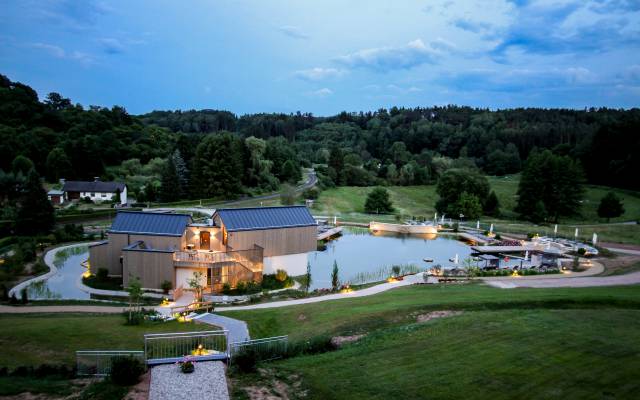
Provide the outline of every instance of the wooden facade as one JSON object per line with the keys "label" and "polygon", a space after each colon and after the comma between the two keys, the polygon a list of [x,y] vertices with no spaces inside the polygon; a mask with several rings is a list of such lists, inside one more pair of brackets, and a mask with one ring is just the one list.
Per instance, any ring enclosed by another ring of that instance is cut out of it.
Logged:
{"label": "wooden facade", "polygon": [[227,246],[233,249],[246,249],[251,248],[254,244],[264,248],[264,257],[270,257],[275,256],[310,252],[316,250],[317,245],[316,240],[317,227],[313,226],[302,227],[269,229],[245,231],[228,232]]}
{"label": "wooden facade", "polygon": [[125,273],[123,277],[123,286],[127,287],[131,278],[137,277],[141,280],[142,287],[159,289],[164,281],[169,281],[175,288],[175,273],[173,261],[173,252],[167,251],[131,249],[123,251],[123,259],[125,267]]}

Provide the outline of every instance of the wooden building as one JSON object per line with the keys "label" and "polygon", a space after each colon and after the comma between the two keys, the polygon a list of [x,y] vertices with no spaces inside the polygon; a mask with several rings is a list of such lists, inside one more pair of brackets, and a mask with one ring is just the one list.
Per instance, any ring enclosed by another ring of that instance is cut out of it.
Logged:
{"label": "wooden building", "polygon": [[216,210],[210,224],[195,224],[190,215],[184,214],[122,211],[118,213],[110,230],[108,239],[90,247],[90,265],[93,273],[102,268],[106,268],[111,276],[122,276],[125,288],[134,276],[140,279],[144,288],[159,289],[166,280],[175,288],[187,288],[189,280],[197,270],[203,273],[203,285],[213,292],[218,292],[225,283],[233,287],[240,281],[261,281],[263,273],[273,273],[278,269],[285,269],[292,275],[297,275],[306,267],[307,253],[316,250],[316,223],[306,207],[301,206]]}

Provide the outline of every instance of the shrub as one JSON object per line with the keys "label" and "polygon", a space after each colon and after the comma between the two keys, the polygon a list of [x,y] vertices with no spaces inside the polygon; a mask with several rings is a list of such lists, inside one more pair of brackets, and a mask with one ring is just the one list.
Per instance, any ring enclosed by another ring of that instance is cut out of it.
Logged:
{"label": "shrub", "polygon": [[225,294],[230,294],[231,290],[231,287],[229,283],[225,282],[222,286],[222,293]]}
{"label": "shrub", "polygon": [[255,372],[258,360],[258,356],[257,352],[254,347],[247,346],[233,357],[233,363],[237,366],[239,370],[245,373]]}
{"label": "shrub", "polygon": [[238,282],[235,289],[237,294],[242,294],[246,293],[246,282],[242,281]]}
{"label": "shrub", "polygon": [[163,291],[164,294],[168,294],[172,287],[172,283],[170,281],[166,280],[164,280],[161,284],[160,286]]}
{"label": "shrub", "polygon": [[586,249],[584,248],[579,248],[577,252],[578,254],[582,256],[586,253]]}
{"label": "shrub", "polygon": [[103,282],[107,280],[108,278],[108,269],[104,268],[98,268],[96,275],[97,280]]}
{"label": "shrub", "polygon": [[21,295],[21,300],[20,300],[22,304],[27,304],[28,302],[28,296],[27,289],[25,288],[23,288],[20,293]]}
{"label": "shrub", "polygon": [[33,265],[32,269],[32,273],[38,275],[46,272],[49,271],[49,267],[41,260],[39,260]]}
{"label": "shrub", "polygon": [[289,357],[306,354],[304,355],[318,354],[336,350],[337,348],[331,337],[324,335],[319,335],[306,340],[289,344],[287,356]]}
{"label": "shrub", "polygon": [[133,357],[114,357],[111,361],[111,381],[117,385],[128,386],[138,383],[140,375],[144,372],[144,367],[140,360]]}
{"label": "shrub", "polygon": [[288,277],[288,275],[286,271],[281,269],[278,269],[276,272],[275,277],[277,281],[284,282]]}
{"label": "shrub", "polygon": [[314,188],[310,188],[303,191],[302,196],[302,197],[306,199],[310,199],[314,200],[318,198],[319,196],[319,191],[317,188],[313,187]]}
{"label": "shrub", "polygon": [[392,267],[392,275],[395,276],[401,275],[400,274],[401,267],[399,265],[395,265],[393,266]]}

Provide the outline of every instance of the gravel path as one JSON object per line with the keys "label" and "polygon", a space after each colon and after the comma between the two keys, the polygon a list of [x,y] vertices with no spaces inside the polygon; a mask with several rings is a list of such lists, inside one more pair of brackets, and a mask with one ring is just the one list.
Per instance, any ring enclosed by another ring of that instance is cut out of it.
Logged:
{"label": "gravel path", "polygon": [[236,342],[243,342],[250,339],[248,328],[246,322],[239,320],[219,315],[208,313],[196,321],[218,326],[229,331],[229,340],[231,343]]}
{"label": "gravel path", "polygon": [[229,396],[225,374],[225,368],[223,363],[218,361],[207,361],[205,362],[197,362],[193,373],[187,374],[181,373],[178,366],[174,364],[161,365],[153,367],[151,371],[151,379],[149,400],[174,400],[178,399],[199,400],[228,400]]}

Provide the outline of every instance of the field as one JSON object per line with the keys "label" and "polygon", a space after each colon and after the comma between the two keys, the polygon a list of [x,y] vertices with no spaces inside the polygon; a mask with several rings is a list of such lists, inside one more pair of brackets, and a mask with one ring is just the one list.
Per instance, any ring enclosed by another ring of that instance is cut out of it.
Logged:
{"label": "field", "polygon": [[156,333],[201,330],[210,330],[212,326],[201,324],[180,324],[175,322],[151,324],[147,323],[137,326],[124,326],[124,318],[120,315],[74,314],[0,314],[0,349],[0,367],[14,368],[18,366],[36,366],[43,363],[75,365],[75,350],[143,350],[143,334],[148,333]]}
{"label": "field", "polygon": [[[640,193],[597,186],[587,185],[585,189],[583,204],[580,216],[562,219],[559,225],[559,235],[573,237],[576,226],[582,227],[579,232],[582,239],[589,240],[594,232],[599,234],[600,241],[640,244],[640,225],[619,225],[620,222],[640,220]],[[368,193],[373,188],[353,187],[340,187],[323,191],[313,208],[314,215],[337,216],[345,221],[366,222],[373,220],[384,222],[394,222],[395,215],[370,215],[364,213],[364,202]],[[492,222],[498,232],[523,233],[534,232],[552,234],[553,225],[537,226],[516,219],[517,215],[514,209],[516,205],[516,195],[519,179],[518,174],[504,177],[489,177],[490,186],[496,193],[499,199],[503,216],[498,219],[485,217],[481,222],[486,229]],[[402,187],[398,186],[387,187],[397,213],[407,219],[413,216],[432,218],[435,212],[434,206],[438,197],[435,185]],[[624,201],[625,214],[620,217],[612,219],[609,224],[597,217],[597,209],[600,199],[609,191],[613,191]]]}
{"label": "field", "polygon": [[[295,399],[298,392],[305,391],[310,399],[463,398],[564,398],[573,399],[596,398],[631,398],[640,387],[640,343],[636,339],[640,332],[640,286],[608,288],[563,289],[521,289],[510,291],[472,284],[432,287],[408,287],[369,297],[258,311],[241,311],[224,314],[248,321],[252,337],[289,334],[292,341],[319,335],[366,335],[363,339],[335,351],[318,355],[297,357],[263,365],[267,372],[245,375],[235,374],[237,385],[234,398],[245,398],[242,385],[263,386],[275,392],[282,389],[273,384],[274,378],[293,388],[288,392]],[[418,323],[417,317],[436,310],[458,310],[462,314]]]}

